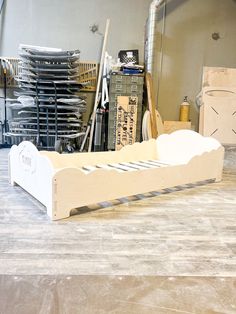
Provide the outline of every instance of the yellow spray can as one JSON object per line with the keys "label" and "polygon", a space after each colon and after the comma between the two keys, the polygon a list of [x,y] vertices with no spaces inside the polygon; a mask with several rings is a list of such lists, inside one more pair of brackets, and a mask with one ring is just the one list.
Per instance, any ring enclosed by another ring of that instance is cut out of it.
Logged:
{"label": "yellow spray can", "polygon": [[187,96],[185,96],[183,101],[181,105],[180,106],[180,113],[179,120],[183,122],[187,122],[189,121],[190,105],[188,101],[188,100]]}

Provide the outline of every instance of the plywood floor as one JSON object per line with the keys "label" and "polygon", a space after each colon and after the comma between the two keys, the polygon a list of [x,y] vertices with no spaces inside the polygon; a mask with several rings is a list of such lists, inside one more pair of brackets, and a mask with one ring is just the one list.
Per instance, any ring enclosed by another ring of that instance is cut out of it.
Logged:
{"label": "plywood floor", "polygon": [[7,150],[0,150],[0,275],[0,314],[53,313],[217,313],[236,313],[236,147],[227,148],[223,182],[196,186],[189,186],[184,189],[158,191],[149,195],[141,195],[134,197],[132,201],[126,199],[79,209],[76,214],[60,222],[52,222],[46,217],[45,208],[19,187],[10,187],[7,178]]}

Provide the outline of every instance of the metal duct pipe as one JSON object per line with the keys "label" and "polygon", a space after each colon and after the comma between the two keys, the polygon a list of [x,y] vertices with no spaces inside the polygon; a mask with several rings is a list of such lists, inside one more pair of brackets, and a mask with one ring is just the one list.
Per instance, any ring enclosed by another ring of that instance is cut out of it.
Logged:
{"label": "metal duct pipe", "polygon": [[148,21],[147,22],[146,43],[145,59],[146,71],[151,73],[152,75],[153,73],[155,60],[154,59],[155,48],[157,43],[156,38],[157,16],[158,10],[161,5],[165,0],[152,0],[154,1],[150,4]]}
{"label": "metal duct pipe", "polygon": [[4,3],[5,0],[0,0],[0,14],[1,14]]}

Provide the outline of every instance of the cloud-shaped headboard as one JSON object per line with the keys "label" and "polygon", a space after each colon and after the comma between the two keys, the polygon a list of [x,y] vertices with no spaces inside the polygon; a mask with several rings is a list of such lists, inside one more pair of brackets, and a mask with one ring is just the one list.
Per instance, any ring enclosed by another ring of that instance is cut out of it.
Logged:
{"label": "cloud-shaped headboard", "polygon": [[169,134],[164,134],[157,138],[156,142],[157,144],[157,151],[158,159],[165,161],[172,164],[179,164],[186,163],[196,155],[200,155],[206,152],[217,149],[222,146],[216,139],[208,137],[204,137],[198,133],[190,130],[179,130]]}

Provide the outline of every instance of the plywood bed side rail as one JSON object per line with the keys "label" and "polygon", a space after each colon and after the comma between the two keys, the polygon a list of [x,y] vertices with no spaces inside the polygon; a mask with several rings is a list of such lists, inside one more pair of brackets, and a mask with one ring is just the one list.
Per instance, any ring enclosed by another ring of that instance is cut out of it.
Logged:
{"label": "plywood bed side rail", "polygon": [[46,206],[49,207],[52,205],[52,178],[55,172],[52,164],[50,160],[45,156],[41,156],[35,145],[28,141],[24,141],[17,145],[13,145],[10,150],[8,158],[9,178],[12,185],[18,184],[19,185]]}
{"label": "plywood bed side rail", "polygon": [[170,164],[183,164],[189,162],[194,156],[203,154],[205,152],[209,152],[218,148],[222,147],[220,143],[215,139],[208,137],[204,137],[198,133],[194,131],[190,130],[179,130],[169,134],[164,134],[157,138],[156,143],[157,141],[157,147],[158,159],[166,162]]}
{"label": "plywood bed side rail", "polygon": [[212,179],[219,180],[221,175],[223,156],[223,147],[219,147],[218,149],[195,156],[186,164],[181,164],[131,172],[127,171],[122,173],[115,170],[98,169],[86,174],[81,171],[77,168],[65,168],[57,171],[53,177],[54,191],[54,202],[55,206],[52,209],[52,220],[62,219],[70,216],[70,212],[72,209],[96,203],[148,192],[190,183]]}
{"label": "plywood bed side rail", "polygon": [[135,143],[132,145],[128,145],[124,147],[119,151],[101,152],[77,153],[69,154],[59,154],[55,152],[46,152],[42,151],[41,154],[47,156],[51,161],[54,167],[58,169],[58,168],[71,167],[80,168],[84,166],[91,166],[99,164],[116,163],[134,161],[149,159],[157,159],[156,141],[152,139],[141,143]]}

